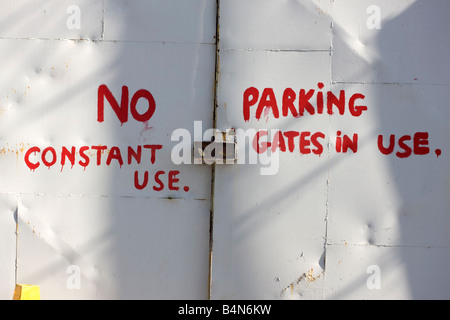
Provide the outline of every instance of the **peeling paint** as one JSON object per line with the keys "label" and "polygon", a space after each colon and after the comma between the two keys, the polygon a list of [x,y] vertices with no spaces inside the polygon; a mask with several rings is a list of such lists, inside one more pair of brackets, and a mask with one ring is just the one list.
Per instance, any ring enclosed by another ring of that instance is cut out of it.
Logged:
{"label": "peeling paint", "polygon": [[293,296],[295,292],[295,291],[301,284],[301,282],[304,282],[309,283],[314,282],[321,277],[321,274],[317,275],[314,275],[313,268],[311,268],[306,272],[304,273],[294,281],[288,285],[281,291],[280,296],[283,296],[282,297],[289,291],[291,296]]}

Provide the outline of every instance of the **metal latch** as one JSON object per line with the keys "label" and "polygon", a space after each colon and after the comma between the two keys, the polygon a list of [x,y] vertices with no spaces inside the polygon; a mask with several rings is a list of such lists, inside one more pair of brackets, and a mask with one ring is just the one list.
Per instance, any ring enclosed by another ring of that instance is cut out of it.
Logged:
{"label": "metal latch", "polygon": [[237,160],[237,156],[236,137],[234,129],[230,129],[225,132],[221,132],[217,130],[212,137],[210,141],[194,141],[193,151],[194,159],[194,164],[203,164],[201,163],[212,164],[214,163],[219,164],[233,164]]}

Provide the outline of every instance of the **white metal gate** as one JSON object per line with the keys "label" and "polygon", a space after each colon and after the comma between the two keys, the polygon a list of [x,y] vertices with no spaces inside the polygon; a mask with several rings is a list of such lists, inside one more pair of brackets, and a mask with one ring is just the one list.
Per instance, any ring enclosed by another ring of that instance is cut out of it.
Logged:
{"label": "white metal gate", "polygon": [[218,89],[217,123],[219,128],[264,129],[256,142],[260,148],[276,151],[264,163],[217,167],[215,175],[213,274],[212,299],[331,299],[448,298],[450,294],[445,268],[450,258],[448,183],[448,137],[450,66],[445,52],[450,46],[448,14],[450,9],[448,1],[370,1],[350,0],[312,1],[229,0],[220,2],[220,75]]}
{"label": "white metal gate", "polygon": [[171,134],[177,128],[190,129],[195,120],[203,121],[205,125],[212,126],[215,66],[215,1],[61,1],[3,1],[1,45],[4,73],[1,85],[1,186],[2,247],[1,298],[11,299],[15,282],[40,285],[42,299],[148,298],[207,299],[210,193],[210,167],[177,165],[171,162]]}
{"label": "white metal gate", "polygon": [[[448,298],[450,294],[445,266],[449,263],[448,139],[450,68],[447,57],[450,4],[445,0],[377,0],[217,0],[40,0],[3,1],[0,13],[0,49],[2,72],[0,83],[0,227],[1,240],[0,299],[11,299],[15,283],[39,284],[42,299],[231,299]],[[194,142],[209,141],[215,127],[238,149],[235,164],[196,164]]]}

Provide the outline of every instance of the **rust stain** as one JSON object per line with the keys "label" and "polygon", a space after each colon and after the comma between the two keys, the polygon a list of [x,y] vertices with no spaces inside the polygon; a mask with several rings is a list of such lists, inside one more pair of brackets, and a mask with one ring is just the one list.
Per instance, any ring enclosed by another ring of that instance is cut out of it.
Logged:
{"label": "rust stain", "polygon": [[[41,234],[40,232],[36,232],[35,227],[35,225],[30,225],[30,223],[28,220],[27,223],[32,230],[32,233],[38,235],[40,238]],[[17,228],[18,230],[18,226],[17,224]]]}
{"label": "rust stain", "polygon": [[[98,153],[98,151],[94,149],[88,149],[90,150],[86,152],[89,156],[93,157],[97,155]],[[101,149],[99,150],[102,155],[105,154],[109,154],[111,152],[111,148],[106,148],[108,149]],[[98,147],[102,147],[105,145],[99,144]]]}
{"label": "rust stain", "polygon": [[26,145],[30,145],[28,144],[30,143],[26,144],[22,142],[16,144],[15,147],[10,147],[8,142],[6,145],[6,146],[1,147],[0,151],[0,155],[6,155],[7,153],[16,154],[16,155],[18,158],[20,153],[21,154],[25,151],[26,147]]}
{"label": "rust stain", "polygon": [[66,67],[67,71],[69,68],[69,63],[71,62],[71,58],[69,58],[67,62],[64,63]]}
{"label": "rust stain", "polygon": [[304,280],[308,283],[313,282],[320,278],[320,275],[314,276],[314,271],[312,267],[311,269],[304,273],[294,281],[287,286],[281,291],[280,296],[284,295],[289,289],[292,296],[294,293],[294,289],[295,287],[300,285],[300,282]]}
{"label": "rust stain", "polygon": [[313,268],[311,268],[308,272],[304,274],[305,278],[307,282],[312,282],[318,279],[319,277],[320,279],[320,275],[316,277],[313,274]]}

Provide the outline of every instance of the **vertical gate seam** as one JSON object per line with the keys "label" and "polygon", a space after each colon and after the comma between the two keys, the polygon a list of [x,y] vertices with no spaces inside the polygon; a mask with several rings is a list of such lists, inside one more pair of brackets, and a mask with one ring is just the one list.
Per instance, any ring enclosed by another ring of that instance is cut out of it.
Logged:
{"label": "vertical gate seam", "polygon": [[[208,286],[207,290],[208,296],[208,300],[211,300],[212,292],[212,276],[213,254],[213,244],[214,236],[213,238],[214,218],[214,207],[215,185],[215,163],[213,163],[211,169],[211,196],[210,205],[209,228],[209,263]],[[215,63],[214,95],[213,108],[213,128],[217,130],[217,118],[218,96],[218,88],[220,73],[219,41],[219,30],[220,8],[220,0],[216,0],[216,23],[215,46],[216,50]]]}

